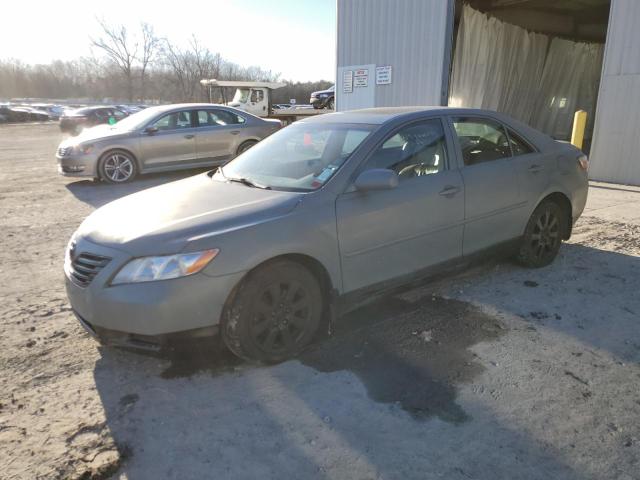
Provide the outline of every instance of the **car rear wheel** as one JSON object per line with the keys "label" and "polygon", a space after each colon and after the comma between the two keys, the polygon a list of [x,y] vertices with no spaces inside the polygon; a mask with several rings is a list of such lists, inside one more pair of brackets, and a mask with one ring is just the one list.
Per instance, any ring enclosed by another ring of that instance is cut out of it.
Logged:
{"label": "car rear wheel", "polygon": [[137,174],[137,165],[135,160],[132,155],[124,151],[118,150],[106,153],[101,159],[99,165],[99,171],[100,179],[109,183],[124,183],[132,180]]}
{"label": "car rear wheel", "polygon": [[567,222],[563,209],[556,203],[550,200],[541,203],[534,211],[526,227],[521,246],[517,256],[518,262],[527,267],[534,268],[539,268],[550,264],[556,257],[560,248],[564,232],[563,229]]}
{"label": "car rear wheel", "polygon": [[333,110],[334,108],[334,98],[330,98],[327,104],[327,108]]}
{"label": "car rear wheel", "polygon": [[300,264],[287,261],[275,261],[264,266],[249,274],[239,287],[223,314],[221,333],[224,342],[233,353],[246,360],[265,363],[277,363],[293,357],[309,344],[314,337],[321,322],[323,296],[318,282],[312,273]]}
{"label": "car rear wheel", "polygon": [[253,140],[249,140],[244,142],[238,147],[236,155],[239,155],[250,149],[252,147],[258,143],[258,142]]}

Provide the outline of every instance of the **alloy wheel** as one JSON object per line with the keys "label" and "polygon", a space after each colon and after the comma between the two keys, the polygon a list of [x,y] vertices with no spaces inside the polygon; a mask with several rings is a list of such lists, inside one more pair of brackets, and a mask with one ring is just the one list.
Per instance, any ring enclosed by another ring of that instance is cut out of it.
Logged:
{"label": "alloy wheel", "polygon": [[538,218],[535,224],[530,237],[531,245],[531,250],[535,259],[539,260],[553,253],[561,240],[560,235],[560,223],[558,218],[552,210],[548,209],[543,212]]}
{"label": "alloy wheel", "polygon": [[302,284],[295,282],[279,282],[269,285],[260,295],[256,305],[254,317],[250,327],[250,333],[257,346],[267,353],[276,354],[294,349],[297,343],[304,337],[312,322],[311,317],[311,299]]}
{"label": "alloy wheel", "polygon": [[112,153],[104,161],[104,165],[103,167],[104,173],[110,181],[118,183],[124,182],[130,179],[134,171],[134,166],[132,160],[124,154],[118,153]]}

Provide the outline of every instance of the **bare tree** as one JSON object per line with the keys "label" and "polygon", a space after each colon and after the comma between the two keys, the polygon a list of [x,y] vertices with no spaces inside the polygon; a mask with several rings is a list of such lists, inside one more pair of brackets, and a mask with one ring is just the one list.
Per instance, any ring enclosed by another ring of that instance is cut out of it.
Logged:
{"label": "bare tree", "polygon": [[137,41],[129,36],[126,27],[122,25],[109,26],[103,19],[97,19],[103,31],[103,36],[96,39],[91,38],[92,45],[104,51],[107,56],[117,67],[122,73],[125,78],[127,89],[127,96],[129,101],[133,101],[133,68],[137,58],[138,46]]}
{"label": "bare tree", "polygon": [[142,48],[142,52],[139,59],[140,63],[140,94],[142,99],[144,100],[146,93],[146,77],[147,69],[154,60],[161,46],[161,40],[155,35],[153,27],[149,24],[144,22],[141,24]]}

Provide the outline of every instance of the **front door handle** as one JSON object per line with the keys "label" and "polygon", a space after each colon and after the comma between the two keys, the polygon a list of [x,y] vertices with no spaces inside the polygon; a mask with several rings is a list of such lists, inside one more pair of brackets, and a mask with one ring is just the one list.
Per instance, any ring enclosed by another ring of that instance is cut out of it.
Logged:
{"label": "front door handle", "polygon": [[537,173],[543,170],[543,166],[535,164],[532,164],[528,169],[529,172],[532,173]]}
{"label": "front door handle", "polygon": [[449,185],[448,185],[444,187],[444,189],[439,192],[439,195],[447,197],[451,197],[455,195],[461,190],[460,187],[453,186]]}
{"label": "front door handle", "polygon": [[188,134],[183,136],[185,137],[183,138],[188,139],[192,139],[196,136],[193,134]]}
{"label": "front door handle", "polygon": [[240,133],[240,130],[236,130],[228,132],[233,135],[236,135]]}

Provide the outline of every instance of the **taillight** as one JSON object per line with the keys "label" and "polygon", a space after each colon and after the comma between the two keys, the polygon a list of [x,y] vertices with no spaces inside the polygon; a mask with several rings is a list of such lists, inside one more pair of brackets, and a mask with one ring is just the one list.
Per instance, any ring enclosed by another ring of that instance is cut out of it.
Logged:
{"label": "taillight", "polygon": [[585,155],[581,155],[577,160],[578,164],[582,170],[587,171],[589,166],[589,161],[587,156]]}

